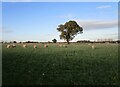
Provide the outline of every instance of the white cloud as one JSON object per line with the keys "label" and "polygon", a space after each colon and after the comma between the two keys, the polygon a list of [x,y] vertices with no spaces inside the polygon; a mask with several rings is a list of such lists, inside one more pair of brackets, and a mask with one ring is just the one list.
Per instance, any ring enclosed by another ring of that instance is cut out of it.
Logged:
{"label": "white cloud", "polygon": [[91,29],[98,29],[109,28],[113,28],[118,26],[118,21],[116,20],[105,20],[107,21],[99,20],[76,20],[80,26],[81,25],[84,29],[88,30]]}
{"label": "white cloud", "polygon": [[101,9],[111,8],[111,6],[109,5],[103,5],[105,6],[100,6],[96,8]]}

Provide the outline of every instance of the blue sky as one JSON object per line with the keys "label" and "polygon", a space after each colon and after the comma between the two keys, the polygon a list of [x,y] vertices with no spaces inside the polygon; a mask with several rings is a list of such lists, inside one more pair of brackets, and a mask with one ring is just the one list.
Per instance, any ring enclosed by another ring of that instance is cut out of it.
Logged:
{"label": "blue sky", "polygon": [[56,29],[59,24],[63,24],[68,21],[70,20],[74,20],[77,21],[78,24],[84,28],[83,34],[81,34],[76,36],[73,41],[81,40],[86,39],[95,40],[100,39],[104,39],[111,38],[116,40],[118,36],[118,29],[117,25],[118,15],[118,3],[116,2],[70,2],[3,2],[2,5],[2,26],[3,36],[3,40],[8,41],[14,40],[21,41],[33,40],[36,41],[50,41],[55,38],[59,41],[64,41],[59,39],[59,34],[60,34]]}
{"label": "blue sky", "polygon": [[0,1],[5,2],[119,2],[119,0],[0,0]]}

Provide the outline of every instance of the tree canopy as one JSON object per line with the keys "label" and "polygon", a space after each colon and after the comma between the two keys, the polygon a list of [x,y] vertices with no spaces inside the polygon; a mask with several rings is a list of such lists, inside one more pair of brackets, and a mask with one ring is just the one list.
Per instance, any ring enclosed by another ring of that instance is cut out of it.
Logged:
{"label": "tree canopy", "polygon": [[54,44],[55,43],[58,41],[55,39],[52,40]]}
{"label": "tree canopy", "polygon": [[60,38],[61,39],[62,39],[66,40],[69,45],[69,41],[73,40],[77,34],[83,33],[83,28],[78,25],[76,21],[69,21],[64,24],[60,24],[57,29],[60,33],[61,31]]}

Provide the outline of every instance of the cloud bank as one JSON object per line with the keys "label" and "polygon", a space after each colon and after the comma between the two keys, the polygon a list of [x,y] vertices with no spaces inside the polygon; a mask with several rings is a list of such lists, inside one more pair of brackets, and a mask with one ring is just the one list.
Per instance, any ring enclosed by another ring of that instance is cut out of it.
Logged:
{"label": "cloud bank", "polygon": [[84,29],[88,30],[91,29],[100,29],[109,28],[113,28],[118,26],[118,21],[116,20],[105,20],[107,21],[99,20],[76,20],[80,26],[81,25]]}

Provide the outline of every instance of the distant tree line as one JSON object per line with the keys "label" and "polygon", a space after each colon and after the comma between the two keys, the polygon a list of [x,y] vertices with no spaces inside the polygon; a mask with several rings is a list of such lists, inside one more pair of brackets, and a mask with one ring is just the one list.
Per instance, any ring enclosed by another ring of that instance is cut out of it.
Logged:
{"label": "distant tree line", "polygon": [[40,42],[34,41],[27,41],[24,43],[38,43]]}
{"label": "distant tree line", "polygon": [[[84,40],[78,40],[80,41],[72,42],[70,43],[120,43],[120,40],[112,41],[96,41]],[[1,43],[67,43],[65,42],[57,42],[57,39],[53,39],[52,42],[48,41],[49,42],[43,42],[31,41],[22,42],[12,41],[9,42],[5,41],[0,42]]]}
{"label": "distant tree line", "polygon": [[77,43],[120,43],[120,40],[114,41],[96,41],[84,40],[79,40],[81,41],[77,41]]}
{"label": "distant tree line", "polygon": [[90,43],[90,40],[79,40],[81,41],[77,41],[77,43]]}

